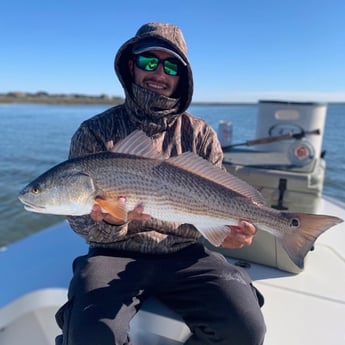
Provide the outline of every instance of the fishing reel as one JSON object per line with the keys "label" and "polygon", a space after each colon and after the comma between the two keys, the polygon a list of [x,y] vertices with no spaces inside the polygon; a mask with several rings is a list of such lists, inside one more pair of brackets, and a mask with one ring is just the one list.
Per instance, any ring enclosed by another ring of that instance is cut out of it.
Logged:
{"label": "fishing reel", "polygon": [[288,157],[291,163],[296,166],[304,166],[312,162],[315,157],[315,151],[314,147],[310,141],[305,137],[308,135],[320,135],[320,130],[318,129],[310,131],[306,131],[298,125],[289,123],[288,124],[284,123],[285,124],[279,124],[272,126],[269,130],[269,136],[279,138],[279,136],[290,136],[291,139],[295,139],[295,141],[290,144],[286,148]]}
{"label": "fishing reel", "polygon": [[310,141],[305,138],[300,139],[294,142],[289,146],[287,154],[290,161],[293,165],[300,166],[304,166],[310,163],[314,160],[315,156],[315,150],[313,146],[310,142]]}

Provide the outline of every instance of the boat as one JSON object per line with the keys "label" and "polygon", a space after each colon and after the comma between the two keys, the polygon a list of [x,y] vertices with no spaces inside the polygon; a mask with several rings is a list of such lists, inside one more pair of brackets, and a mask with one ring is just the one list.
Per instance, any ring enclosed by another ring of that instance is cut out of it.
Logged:
{"label": "boat", "polygon": [[[265,345],[341,345],[345,344],[345,223],[341,223],[321,235],[305,259],[303,268],[295,266],[275,238],[259,229],[252,246],[234,250],[212,248],[223,253],[228,261],[247,270],[255,285],[265,296],[263,312],[267,326]],[[218,132],[224,151],[224,165],[228,171],[247,181],[261,191],[270,206],[278,209],[331,215],[345,218],[345,203],[323,194],[324,177],[326,172],[325,154],[322,150],[322,141],[327,109],[327,104],[279,101],[259,101],[256,130],[256,139],[242,143],[232,143],[232,124],[224,120],[219,125]],[[88,253],[86,243],[71,230],[67,222],[61,222],[21,240],[0,249],[0,271],[2,277],[0,299],[0,345],[54,345],[56,336],[62,333],[55,321],[55,312],[67,300],[67,288],[72,275],[71,267],[74,257]],[[183,344],[190,335],[190,331],[181,318],[155,299],[149,299],[131,322],[130,334],[134,345],[158,344],[165,345]]]}

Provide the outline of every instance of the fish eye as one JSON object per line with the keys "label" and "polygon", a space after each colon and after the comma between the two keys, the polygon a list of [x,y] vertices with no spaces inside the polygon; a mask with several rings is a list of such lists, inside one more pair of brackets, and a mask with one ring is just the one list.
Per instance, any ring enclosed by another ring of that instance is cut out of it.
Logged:
{"label": "fish eye", "polygon": [[39,186],[36,185],[32,187],[31,191],[33,194],[37,194],[41,191],[40,190]]}
{"label": "fish eye", "polygon": [[299,219],[295,218],[291,219],[290,225],[293,227],[298,227],[300,224]]}

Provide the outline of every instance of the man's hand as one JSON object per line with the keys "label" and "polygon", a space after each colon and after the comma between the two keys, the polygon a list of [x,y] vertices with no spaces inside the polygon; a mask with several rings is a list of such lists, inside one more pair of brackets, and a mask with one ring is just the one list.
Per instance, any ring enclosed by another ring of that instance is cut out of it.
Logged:
{"label": "man's hand", "polygon": [[256,233],[256,227],[252,224],[248,222],[244,221],[240,221],[238,225],[236,226],[229,226],[231,230],[231,233],[226,237],[221,245],[222,247],[232,249],[237,248],[241,248],[245,246],[248,246],[252,244],[253,238]]}
{"label": "man's hand", "polygon": [[[116,218],[111,215],[107,213],[103,213],[100,206],[96,204],[95,204],[92,209],[90,216],[94,221],[99,222],[103,221],[112,225],[114,225],[119,226],[124,224],[123,220]],[[127,216],[127,220],[129,221],[136,220],[147,220],[151,218],[151,216],[147,214],[143,213],[144,209],[145,208],[141,205],[137,205],[133,210],[128,212]],[[126,201],[125,197],[120,197],[117,201],[125,203]]]}

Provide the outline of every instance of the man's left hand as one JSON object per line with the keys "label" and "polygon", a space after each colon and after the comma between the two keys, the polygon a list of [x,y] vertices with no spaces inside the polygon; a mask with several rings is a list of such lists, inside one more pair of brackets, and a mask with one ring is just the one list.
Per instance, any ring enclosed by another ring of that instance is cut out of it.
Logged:
{"label": "man's left hand", "polygon": [[253,238],[257,231],[256,227],[252,224],[248,222],[244,221],[239,221],[238,225],[236,226],[232,225],[228,227],[231,229],[231,233],[226,237],[221,245],[222,247],[232,249],[237,248],[241,248],[245,246],[248,246],[252,244]]}

